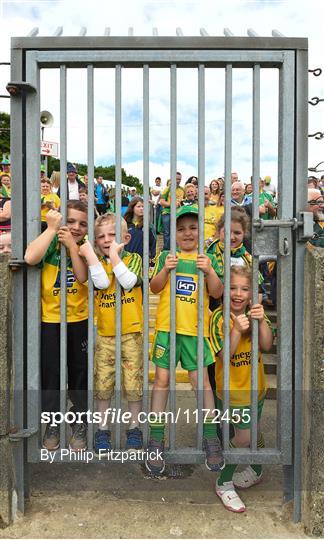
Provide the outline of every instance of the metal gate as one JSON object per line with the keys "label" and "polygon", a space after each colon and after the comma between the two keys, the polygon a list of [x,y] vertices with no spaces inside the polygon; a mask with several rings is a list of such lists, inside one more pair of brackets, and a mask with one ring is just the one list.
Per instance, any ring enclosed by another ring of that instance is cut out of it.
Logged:
{"label": "metal gate", "polygon": [[[40,460],[40,288],[39,269],[22,266],[26,245],[40,233],[39,187],[40,109],[40,69],[60,68],[60,157],[62,212],[66,217],[66,166],[67,160],[66,79],[67,68],[84,68],[87,72],[87,120],[89,196],[89,240],[93,242],[94,117],[94,70],[109,67],[115,70],[115,112],[116,215],[121,215],[122,113],[121,91],[123,70],[132,67],[142,68],[143,77],[143,171],[144,201],[149,200],[149,153],[150,131],[149,80],[151,68],[168,68],[170,72],[170,168],[172,204],[171,209],[171,251],[175,253],[175,198],[177,162],[177,68],[189,68],[198,72],[198,143],[199,223],[203,222],[205,172],[205,72],[209,67],[225,70],[225,153],[224,158],[225,180],[225,334],[224,357],[229,359],[230,215],[230,179],[232,167],[232,84],[233,70],[244,67],[253,70],[253,188],[257,194],[260,174],[260,70],[273,67],[279,71],[278,187],[278,219],[265,222],[259,219],[257,197],[253,206],[253,297],[257,298],[258,267],[260,257],[277,257],[278,303],[277,443],[275,448],[257,449],[257,391],[257,362],[258,340],[256,321],[253,325],[252,394],[252,440],[250,449],[229,449],[229,425],[224,423],[224,455],[234,463],[254,463],[283,464],[285,473],[285,491],[288,498],[294,498],[294,518],[299,521],[301,480],[301,413],[303,309],[304,206],[306,201],[307,153],[307,39],[284,38],[275,30],[272,37],[259,38],[252,30],[247,37],[234,37],[227,30],[224,37],[209,37],[203,30],[200,37],[183,37],[179,31],[177,37],[109,37],[61,37],[59,30],[54,37],[37,37],[37,31],[27,38],[12,38],[11,81],[9,88],[11,99],[13,234],[13,263],[22,269],[14,274],[14,311],[13,350],[15,371],[14,394],[14,422],[19,431],[16,435],[15,456],[17,489],[20,510],[24,508],[24,492],[28,487],[27,463]],[[144,352],[144,410],[149,411],[148,378],[149,360],[148,245],[149,207],[145,203],[144,224]],[[200,412],[195,449],[176,447],[176,425],[170,426],[170,448],[166,458],[172,463],[199,463],[203,461],[202,442],[202,417]],[[61,411],[66,412],[66,282],[61,279]],[[203,365],[203,274],[199,275],[198,410],[202,409]],[[93,288],[89,280],[89,409],[92,410],[94,330]],[[116,387],[120,389],[121,377],[120,359],[121,313],[121,298],[119,289],[116,296]],[[171,333],[170,410],[176,413],[175,372],[175,330]],[[175,275],[171,276],[171,327],[175,328]],[[227,361],[224,376],[225,389],[229,384],[229,366]],[[203,249],[203,227],[199,227],[199,252]],[[62,247],[62,273],[66,272],[66,253]],[[116,425],[116,446],[120,448],[120,425]],[[61,427],[61,446],[65,447],[65,428]],[[116,409],[121,407],[120,392],[116,392]],[[91,448],[93,432],[89,425],[88,443]],[[230,402],[227,392],[224,405],[226,410]],[[117,239],[122,230],[117,219]]]}

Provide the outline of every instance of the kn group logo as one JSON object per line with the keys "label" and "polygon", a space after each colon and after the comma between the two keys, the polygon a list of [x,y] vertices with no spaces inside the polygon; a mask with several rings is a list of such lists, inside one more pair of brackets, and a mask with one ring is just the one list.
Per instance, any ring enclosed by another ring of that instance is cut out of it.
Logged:
{"label": "kn group logo", "polygon": [[[73,287],[73,286],[75,282],[75,278],[74,273],[67,269],[67,274],[66,278],[67,288]],[[61,272],[59,271],[57,275],[56,281],[54,285],[54,288],[60,288],[61,284]]]}
{"label": "kn group logo", "polygon": [[190,296],[195,292],[197,287],[196,283],[192,277],[186,276],[177,275],[176,278],[176,294],[188,296]]}

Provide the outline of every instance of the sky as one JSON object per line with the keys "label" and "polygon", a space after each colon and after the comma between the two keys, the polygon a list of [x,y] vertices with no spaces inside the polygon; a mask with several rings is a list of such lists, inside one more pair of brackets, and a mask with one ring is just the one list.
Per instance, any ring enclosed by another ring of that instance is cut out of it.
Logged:
{"label": "sky", "polygon": [[[252,28],[261,36],[271,36],[272,29],[276,29],[288,37],[307,37],[309,41],[309,68],[324,67],[323,55],[324,45],[324,12],[321,0],[207,0],[120,0],[116,2],[96,0],[0,0],[1,31],[0,36],[0,62],[10,61],[10,37],[25,36],[35,27],[39,27],[39,36],[52,36],[58,26],[63,26],[63,36],[77,36],[82,26],[87,27],[87,35],[103,36],[105,27],[110,27],[112,36],[127,36],[129,27],[133,27],[135,36],[152,35],[152,29],[156,27],[160,36],[175,36],[177,26],[181,28],[185,36],[198,36],[201,26],[212,36],[222,36],[224,28],[228,28],[237,36],[247,36],[247,28]],[[158,175],[165,182],[170,176],[170,82],[169,69],[152,69],[150,71],[150,182]],[[177,83],[177,169],[181,171],[185,179],[198,173],[197,117],[198,101],[198,85],[197,70],[178,68]],[[142,146],[142,69],[122,69],[122,165],[128,173],[143,178]],[[233,72],[233,145],[232,169],[238,172],[241,179],[246,182],[252,173],[252,70],[235,68]],[[225,78],[223,69],[206,69],[206,100],[205,183],[224,174],[224,124]],[[112,69],[95,69],[94,82],[94,115],[95,137],[94,152],[96,165],[108,165],[114,163],[115,146],[114,135],[115,110],[114,103],[114,74]],[[277,182],[278,133],[278,71],[274,69],[261,69],[261,153],[260,172],[262,176],[269,175]],[[69,161],[87,163],[86,70],[69,69],[67,76],[67,153]],[[41,75],[41,110],[49,110],[54,116],[54,127],[45,129],[44,140],[59,142],[59,110],[60,106],[58,70],[42,70]],[[309,106],[309,133],[324,131],[324,101],[315,107]],[[309,142],[309,166],[314,166],[324,159],[324,139],[319,141],[311,138]],[[309,97],[324,97],[324,72],[320,78],[309,74]],[[10,78],[9,67],[0,65],[0,94],[6,94],[5,87]],[[0,110],[9,112],[9,99],[0,99]]]}

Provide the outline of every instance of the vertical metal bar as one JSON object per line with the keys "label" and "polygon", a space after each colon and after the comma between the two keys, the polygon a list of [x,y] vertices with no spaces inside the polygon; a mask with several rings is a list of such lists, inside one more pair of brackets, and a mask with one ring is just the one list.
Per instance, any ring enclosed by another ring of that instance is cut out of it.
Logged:
{"label": "vertical metal bar", "polygon": [[[205,175],[205,65],[199,65],[198,72],[198,173],[199,183],[198,187],[199,231],[198,254],[204,253],[204,197]],[[197,392],[198,421],[197,430],[197,448],[202,449],[203,421],[203,378],[204,356],[204,275],[202,271],[198,271],[198,334],[197,347],[198,369]]]}
{"label": "vertical metal bar", "polygon": [[[27,53],[26,72],[26,80],[38,89],[36,93],[26,95],[26,126],[28,126],[28,136],[26,136],[27,195],[26,202],[27,230],[27,243],[33,240],[40,234],[40,207],[39,203],[40,197],[40,127],[39,120],[40,114],[39,69],[34,53]],[[27,386],[28,390],[27,411],[27,417],[28,427],[34,427],[39,425],[40,413],[40,312],[40,273],[36,267],[28,268],[27,279],[27,300],[28,312],[34,315],[27,318]],[[37,436],[28,441],[28,461],[36,460],[38,446]]]}
{"label": "vertical metal bar", "polygon": [[[253,69],[253,173],[252,184],[253,188],[252,209],[253,220],[259,219],[259,189],[260,167],[260,65],[256,64]],[[252,320],[252,359],[251,382],[251,440],[250,447],[253,452],[257,450],[257,414],[258,398],[258,365],[259,347],[258,332],[259,324],[257,320]],[[254,244],[256,231],[255,228],[252,232],[252,304],[258,303],[258,287],[259,257],[254,255]]]}
{"label": "vertical metal bar", "polygon": [[[23,132],[24,124],[24,96],[16,96],[10,100],[11,115],[10,119],[11,139],[11,167],[12,213],[11,224],[12,246],[12,258],[22,260],[26,243],[26,225],[24,221],[26,217],[26,213],[24,196],[26,192],[26,176],[24,166],[25,153],[23,149],[24,141]],[[13,325],[12,329],[13,379],[14,390],[13,409],[13,423],[19,430],[24,428],[24,404],[25,400],[24,367],[27,359],[25,351],[27,307],[24,294],[26,287],[24,271],[13,272],[12,301],[12,309]],[[27,475],[27,467],[24,456],[26,443],[23,438],[19,443],[13,446],[15,473],[15,487],[18,499],[18,508],[23,514],[24,510],[24,493],[25,475]],[[24,80],[22,51],[18,49],[11,49],[11,80]]]}
{"label": "vertical metal bar", "polygon": [[[115,174],[115,204],[116,226],[116,240],[119,244],[121,241],[121,188],[122,180],[121,176],[122,156],[122,136],[121,125],[122,119],[121,96],[121,66],[116,64],[115,71],[115,161],[116,165]],[[115,401],[117,411],[121,409],[121,336],[122,322],[121,299],[121,289],[119,283],[116,278],[116,330],[115,337],[116,343],[115,347],[116,355],[116,362]],[[115,435],[116,439],[115,444],[118,450],[120,447],[121,427],[120,423],[116,423],[116,428]]]}
{"label": "vertical metal bar", "polygon": [[[143,69],[143,186],[144,208],[144,218],[143,237],[144,241],[143,248],[143,313],[144,317],[143,334],[143,369],[144,373],[143,396],[143,410],[148,413],[149,401],[149,389],[148,385],[149,367],[149,228],[150,224],[149,215],[150,210],[149,205],[149,66],[144,64]],[[147,422],[144,425],[144,437],[145,443],[147,442],[148,428]]]}
{"label": "vertical metal bar", "polygon": [[[170,251],[172,255],[176,255],[176,179],[177,157],[177,66],[172,64],[170,70],[170,144],[171,182],[170,231]],[[176,364],[175,360],[176,352],[176,270],[171,272],[170,281],[170,409],[175,419],[176,401]],[[176,427],[175,423],[170,423],[170,449],[174,450],[176,446]]]}
{"label": "vertical metal bar", "polygon": [[[94,73],[93,66],[89,65],[87,68],[87,132],[88,147],[87,151],[88,155],[87,162],[88,184],[88,237],[91,244],[94,245]],[[89,271],[88,276],[88,410],[93,411],[93,373],[94,351],[94,294],[93,285]],[[88,448],[91,448],[93,443],[93,423],[89,423],[88,428]]]}
{"label": "vertical metal bar", "polygon": [[[294,499],[293,518],[295,523],[301,520],[302,462],[302,455],[301,446],[302,442],[303,408],[304,399],[303,390],[303,345],[304,291],[304,266],[305,244],[298,243],[295,235],[294,264],[294,308],[293,313],[294,329],[293,333],[294,349],[294,454],[293,458],[294,466]],[[307,186],[305,180],[307,175],[308,153],[307,137],[308,131],[308,117],[307,113],[308,107],[308,51],[296,51],[296,101],[295,108],[296,112],[295,138],[295,216],[298,217],[298,213],[304,209],[307,201]]]}
{"label": "vertical metal bar", "polygon": [[[224,242],[224,309],[224,337],[223,360],[223,405],[224,411],[229,410],[229,395],[230,375],[229,371],[230,361],[230,239],[231,217],[231,178],[232,156],[232,64],[227,64],[225,72],[225,201],[224,208],[225,214],[224,231],[225,235]],[[229,425],[226,421],[223,425],[223,446],[225,451],[229,450]]]}
{"label": "vertical metal bar", "polygon": [[[286,240],[289,248],[289,255],[278,257],[277,270],[277,289],[278,335],[277,348],[279,357],[277,375],[277,392],[279,435],[279,442],[283,463],[291,466],[292,441],[292,319],[286,315],[292,312],[292,258],[291,229],[279,229],[279,252],[283,255],[283,245]],[[278,204],[278,219],[290,219],[293,215],[293,199],[291,195],[294,185],[293,181],[294,167],[294,98],[295,56],[294,52],[288,51],[283,53],[284,62],[279,72],[279,136],[278,191],[279,195]],[[289,486],[289,475],[286,473],[287,483],[285,487]],[[292,467],[288,473],[292,475]]]}
{"label": "vertical metal bar", "polygon": [[[67,369],[67,300],[66,296],[67,292],[66,282],[67,268],[67,259],[65,246],[61,243],[60,289],[60,410],[64,415],[66,411]],[[61,65],[60,68],[60,197],[61,205],[60,210],[63,217],[63,223],[66,224],[67,214],[67,182],[66,175],[67,153],[67,112],[66,95],[67,87],[66,76],[66,65]],[[65,424],[63,421],[60,426],[60,434],[61,448],[66,447],[66,433]]]}

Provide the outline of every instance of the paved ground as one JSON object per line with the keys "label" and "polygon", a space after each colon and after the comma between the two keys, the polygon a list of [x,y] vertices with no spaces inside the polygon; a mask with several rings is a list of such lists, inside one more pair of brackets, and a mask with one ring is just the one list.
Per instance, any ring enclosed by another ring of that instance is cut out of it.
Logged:
{"label": "paved ground", "polygon": [[[204,466],[185,466],[181,468],[180,475],[173,479],[171,468],[163,479],[150,479],[139,464],[55,464],[41,463],[31,465],[31,495],[24,518],[20,517],[14,525],[0,532],[0,538],[191,538],[307,538],[301,526],[291,523],[291,508],[282,504],[282,472],[279,466],[265,466],[264,471],[264,482],[241,494],[247,506],[247,513],[239,515],[225,511],[214,492],[214,475],[206,470]],[[266,401],[263,428],[267,443],[272,442],[275,432],[275,402]],[[194,430],[182,430],[180,441],[185,437],[193,438]],[[180,398],[178,404],[185,406],[188,399],[188,391],[185,397]]]}

